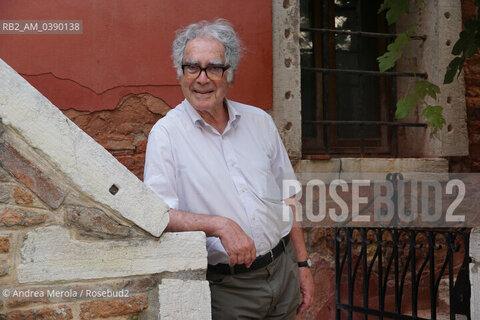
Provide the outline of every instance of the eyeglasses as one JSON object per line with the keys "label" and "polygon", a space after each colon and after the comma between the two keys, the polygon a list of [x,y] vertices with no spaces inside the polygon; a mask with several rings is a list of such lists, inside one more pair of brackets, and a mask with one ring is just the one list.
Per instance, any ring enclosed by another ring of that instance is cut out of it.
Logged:
{"label": "eyeglasses", "polygon": [[182,68],[184,76],[188,79],[195,79],[200,76],[201,72],[204,71],[210,80],[222,80],[224,72],[231,67],[228,65],[208,65],[207,67],[203,68],[197,65],[187,64],[182,64]]}

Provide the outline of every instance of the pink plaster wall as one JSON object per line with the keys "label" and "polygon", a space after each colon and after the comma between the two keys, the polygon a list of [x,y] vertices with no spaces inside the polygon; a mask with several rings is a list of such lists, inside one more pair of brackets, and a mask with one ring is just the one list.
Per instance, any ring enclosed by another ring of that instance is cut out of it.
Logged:
{"label": "pink plaster wall", "polygon": [[129,94],[148,93],[163,100],[172,108],[183,99],[170,58],[170,48],[175,29],[203,19],[211,20],[219,16],[230,20],[238,32],[247,50],[240,64],[235,84],[229,94],[229,98],[268,109],[272,106],[272,42],[271,1],[237,0],[209,1],[187,0],[147,0],[125,1],[73,0],[66,1],[54,0],[33,1],[1,0],[0,5],[0,20],[83,20],[83,35],[16,34],[12,35],[0,34],[0,58],[4,60],[61,109],[75,109],[81,111],[95,111],[115,108],[122,98]]}

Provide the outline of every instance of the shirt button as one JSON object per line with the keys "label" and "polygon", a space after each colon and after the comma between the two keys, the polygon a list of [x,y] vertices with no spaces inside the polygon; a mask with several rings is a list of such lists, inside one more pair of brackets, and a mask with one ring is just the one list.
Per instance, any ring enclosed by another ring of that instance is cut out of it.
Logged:
{"label": "shirt button", "polygon": [[[252,220],[256,220],[255,214],[253,217],[252,215]],[[262,244],[261,242],[260,244]]]}
{"label": "shirt button", "polygon": [[245,192],[245,189],[243,188],[241,188],[241,192]]}
{"label": "shirt button", "polygon": [[231,166],[234,166],[235,164],[235,162],[233,160],[231,163]]}
{"label": "shirt button", "polygon": [[222,137],[221,135],[222,141],[225,137],[222,135]]}

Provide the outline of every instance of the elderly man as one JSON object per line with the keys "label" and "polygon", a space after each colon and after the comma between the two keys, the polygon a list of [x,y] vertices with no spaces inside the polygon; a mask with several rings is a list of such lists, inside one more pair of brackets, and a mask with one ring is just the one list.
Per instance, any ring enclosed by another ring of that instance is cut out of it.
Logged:
{"label": "elderly man", "polygon": [[293,219],[283,219],[283,210],[295,192],[282,194],[282,180],[294,178],[293,170],[277,130],[270,116],[260,109],[226,99],[227,92],[232,83],[240,54],[240,40],[227,20],[219,19],[212,23],[202,21],[179,31],[173,45],[173,60],[185,100],[156,123],[149,134],[145,168],[145,183],[170,205],[168,231],[204,231],[207,237],[208,265],[207,278],[210,282],[213,319],[292,319],[312,303],[313,283],[308,256],[301,228],[293,225]]}

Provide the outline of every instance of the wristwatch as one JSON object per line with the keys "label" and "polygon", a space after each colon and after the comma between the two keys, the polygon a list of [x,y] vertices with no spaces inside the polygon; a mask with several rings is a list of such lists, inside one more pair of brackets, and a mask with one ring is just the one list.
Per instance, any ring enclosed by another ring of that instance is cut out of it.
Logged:
{"label": "wristwatch", "polygon": [[299,268],[302,267],[309,267],[309,269],[312,265],[312,263],[309,257],[308,259],[304,261],[298,262],[298,266]]}

